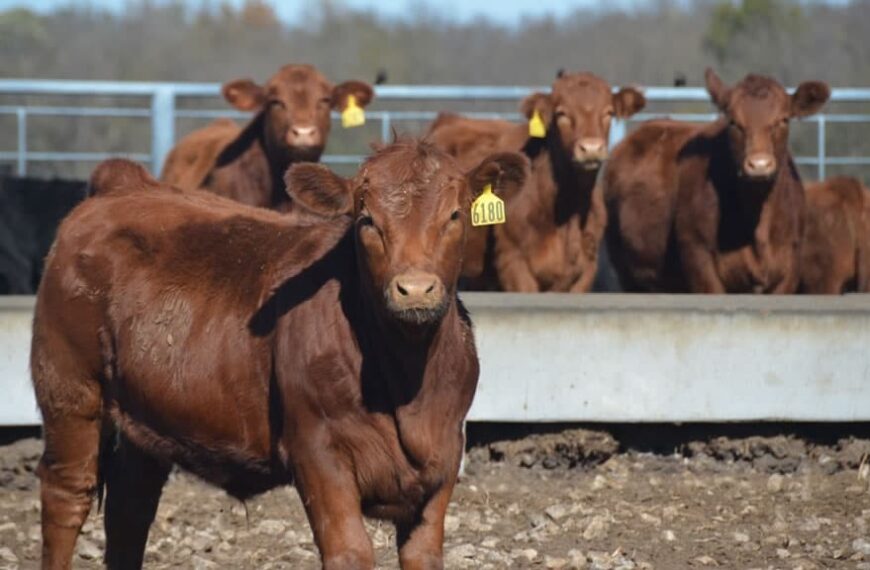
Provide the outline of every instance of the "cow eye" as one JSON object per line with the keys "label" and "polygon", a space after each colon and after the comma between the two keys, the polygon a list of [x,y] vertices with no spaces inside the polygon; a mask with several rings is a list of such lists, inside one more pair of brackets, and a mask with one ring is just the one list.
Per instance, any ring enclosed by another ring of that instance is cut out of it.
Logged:
{"label": "cow eye", "polygon": [[359,218],[358,223],[361,227],[371,226],[375,225],[374,224],[373,218],[369,215],[363,215]]}
{"label": "cow eye", "polygon": [[271,106],[275,106],[284,109],[286,109],[286,105],[283,101],[275,99],[273,99],[269,101],[269,105]]}
{"label": "cow eye", "polygon": [[319,104],[326,105],[331,105],[332,101],[331,97],[324,97],[319,100]]}
{"label": "cow eye", "polygon": [[607,109],[604,114],[605,114],[606,117],[611,117],[615,116],[615,112],[614,109]]}
{"label": "cow eye", "polygon": [[460,214],[459,210],[456,210],[451,214],[450,219],[451,221],[455,221],[459,219],[460,215]]}

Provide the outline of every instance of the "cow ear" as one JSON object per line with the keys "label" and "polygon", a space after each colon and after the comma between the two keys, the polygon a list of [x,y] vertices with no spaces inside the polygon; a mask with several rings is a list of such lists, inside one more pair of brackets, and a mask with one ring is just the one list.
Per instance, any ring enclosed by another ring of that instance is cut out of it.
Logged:
{"label": "cow ear", "polygon": [[623,87],[617,93],[612,96],[612,101],[614,109],[615,115],[620,118],[628,118],[635,114],[644,108],[646,104],[646,100],[644,95],[639,90],[632,87]]}
{"label": "cow ear", "polygon": [[730,90],[722,81],[718,75],[714,72],[712,68],[707,68],[705,72],[705,82],[707,90],[714,104],[723,112],[727,110],[728,101]]}
{"label": "cow ear", "polygon": [[334,218],[351,213],[353,203],[350,182],[335,174],[324,165],[312,163],[296,163],[289,168],[284,178],[288,193],[295,204],[312,213],[325,218]]}
{"label": "cow ear", "polygon": [[266,97],[264,88],[253,81],[249,79],[240,79],[225,83],[222,87],[222,93],[225,99],[233,106],[237,109],[243,111],[252,111],[261,108],[265,103]]}
{"label": "cow ear", "polygon": [[551,95],[544,93],[537,92],[528,96],[521,102],[520,111],[527,119],[531,119],[535,110],[539,113],[544,124],[549,125],[552,119],[553,113],[553,107]]}
{"label": "cow ear", "polygon": [[470,171],[467,175],[469,185],[473,199],[482,193],[486,185],[491,185],[495,193],[503,196],[512,193],[524,184],[528,175],[529,164],[528,160],[524,155],[513,152],[503,152],[489,155],[477,166]]}
{"label": "cow ear", "polygon": [[831,94],[830,88],[826,83],[819,81],[808,81],[800,84],[797,89],[791,97],[791,112],[793,117],[804,117],[812,115],[818,112],[828,100]]}
{"label": "cow ear", "polygon": [[332,93],[332,107],[337,110],[343,111],[347,105],[348,97],[352,94],[355,98],[356,104],[361,107],[366,107],[372,100],[374,96],[373,88],[367,83],[355,80],[351,80],[342,83],[334,87]]}

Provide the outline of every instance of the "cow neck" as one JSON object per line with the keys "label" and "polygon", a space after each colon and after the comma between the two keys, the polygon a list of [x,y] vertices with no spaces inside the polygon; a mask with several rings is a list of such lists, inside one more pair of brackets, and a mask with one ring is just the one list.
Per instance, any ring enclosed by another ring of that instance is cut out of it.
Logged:
{"label": "cow neck", "polygon": [[593,193],[599,169],[587,170],[575,166],[572,157],[566,154],[557,134],[548,134],[546,147],[542,151],[533,161],[533,168],[538,179],[537,189],[546,211],[553,213],[553,221],[556,226],[563,226],[571,222],[576,216],[579,220],[581,230],[585,228],[591,211]]}
{"label": "cow neck", "polygon": [[718,182],[720,203],[724,214],[737,217],[741,223],[739,225],[729,224],[733,227],[741,227],[740,237],[743,241],[750,242],[754,240],[756,230],[761,223],[763,212],[770,202],[777,200],[789,183],[788,178],[792,176],[792,162],[789,154],[786,158],[786,163],[781,166],[773,179],[764,181],[755,181],[739,175],[738,169],[723,134],[719,142],[720,151],[713,156],[721,156],[725,160],[715,161],[711,166],[712,174]]}

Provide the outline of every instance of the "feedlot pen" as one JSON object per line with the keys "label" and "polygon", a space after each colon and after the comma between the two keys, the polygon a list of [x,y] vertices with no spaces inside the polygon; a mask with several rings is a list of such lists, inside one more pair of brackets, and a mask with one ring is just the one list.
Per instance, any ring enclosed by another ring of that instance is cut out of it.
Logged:
{"label": "feedlot pen", "polygon": [[[446,518],[445,567],[462,569],[551,568],[598,570],[675,570],[712,567],[746,570],[870,569],[870,304],[866,296],[820,297],[467,294],[462,295],[474,320],[481,361],[481,384],[469,419],[470,451]],[[189,475],[177,471],[166,486],[146,550],[145,568],[221,568],[316,569],[320,566],[301,502],[291,488],[279,488],[242,504]],[[39,496],[34,469],[42,449],[40,440],[4,436],[0,429],[0,568],[37,568],[40,555]],[[0,298],[0,424],[33,425],[39,423],[27,372],[33,297]],[[101,568],[105,537],[102,515],[94,508],[76,548],[75,568]],[[397,568],[394,528],[384,523],[368,522],[379,568]],[[699,431],[628,422],[711,422]],[[814,423],[726,424],[718,422],[771,420]],[[585,422],[587,429],[565,429],[564,424],[531,422]]]}

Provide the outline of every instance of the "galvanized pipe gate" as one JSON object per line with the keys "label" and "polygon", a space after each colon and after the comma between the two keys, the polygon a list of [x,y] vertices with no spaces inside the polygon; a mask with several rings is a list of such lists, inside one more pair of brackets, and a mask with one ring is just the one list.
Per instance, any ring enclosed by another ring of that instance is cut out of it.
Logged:
{"label": "galvanized pipe gate", "polygon": [[[187,83],[33,80],[0,80],[0,95],[62,95],[149,98],[149,107],[32,106],[21,104],[0,106],[0,115],[11,115],[17,117],[16,150],[0,149],[0,161],[15,162],[18,175],[26,175],[28,163],[34,161],[81,161],[96,162],[117,154],[98,152],[34,152],[28,150],[28,116],[115,117],[137,117],[150,119],[151,130],[150,153],[121,153],[129,158],[150,164],[153,173],[159,172],[165,157],[175,142],[175,124],[177,118],[209,118],[226,117],[243,118],[247,115],[224,109],[180,109],[177,104],[183,98],[219,97],[221,85],[214,83]],[[417,86],[375,86],[378,103],[397,101],[518,101],[532,92],[548,89],[544,87],[504,86]],[[870,123],[870,114],[826,114],[805,119],[817,125],[817,155],[796,157],[798,164],[816,166],[819,180],[825,178],[827,165],[870,166],[870,156],[827,156],[826,151],[826,128],[829,123]],[[643,90],[648,102],[707,102],[709,97],[704,89],[648,87]],[[367,112],[368,118],[380,122],[381,140],[388,140],[392,125],[399,120],[433,120],[437,113],[433,111],[383,111]],[[831,102],[870,102],[870,89],[846,89],[833,89]],[[707,121],[715,117],[715,113],[668,113],[672,119],[691,121]],[[329,163],[359,163],[363,158],[358,155],[326,155],[323,161]],[[611,145],[625,137],[626,124],[616,120],[611,131]],[[468,113],[472,116],[513,119],[520,119],[516,113]],[[665,115],[641,112],[630,120],[636,122]]]}

